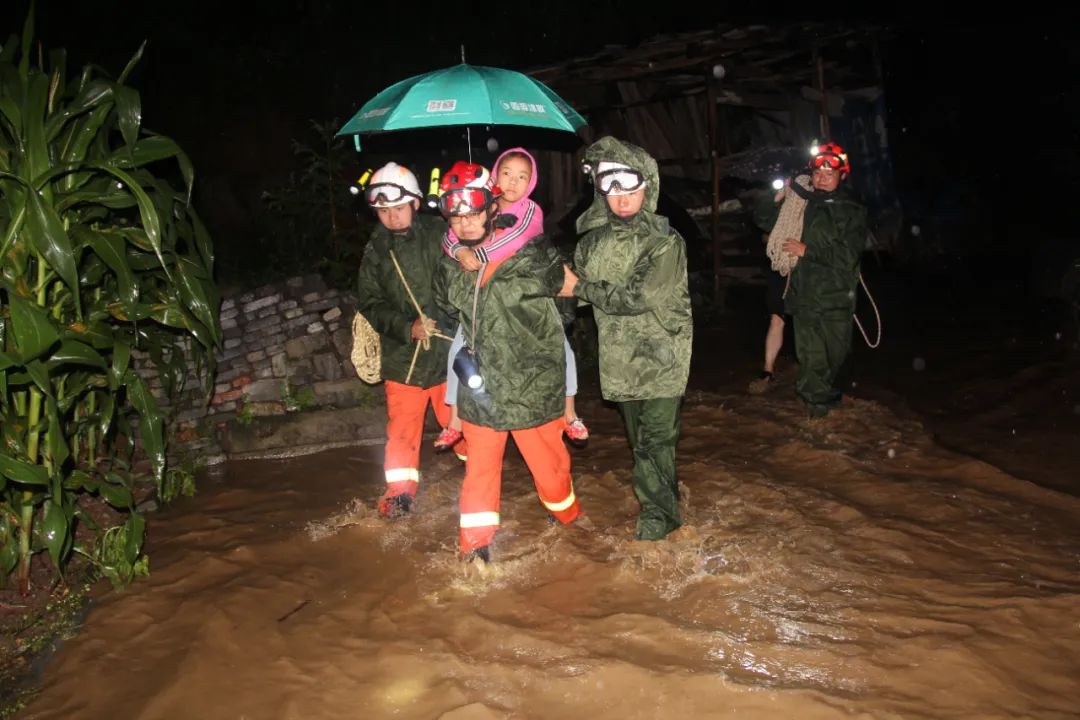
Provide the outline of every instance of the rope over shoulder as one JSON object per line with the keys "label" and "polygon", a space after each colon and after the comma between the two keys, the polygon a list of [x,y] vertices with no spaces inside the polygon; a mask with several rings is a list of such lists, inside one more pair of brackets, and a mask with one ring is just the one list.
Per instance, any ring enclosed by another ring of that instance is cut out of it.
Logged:
{"label": "rope over shoulder", "polygon": [[[361,313],[356,312],[353,322],[353,344],[351,359],[359,377],[364,383],[375,384],[381,381],[381,339],[378,333]],[[390,256],[401,281],[417,314],[429,336],[416,343],[405,383],[409,382],[421,349],[429,351],[431,337],[452,341],[450,337],[438,332],[436,322],[425,315],[406,279],[396,256],[391,249]]]}
{"label": "rope over shoulder", "polygon": [[[799,175],[785,188],[784,196],[777,220],[768,238],[766,250],[772,269],[788,279],[782,296],[786,298],[791,282],[790,276],[798,261],[798,257],[784,251],[782,247],[785,240],[792,239],[801,242],[805,212],[812,183],[810,175]],[[877,326],[876,340],[872,343],[857,315],[853,314],[853,319],[868,347],[875,350],[881,343],[883,326],[877,305],[861,273],[859,273],[859,282],[866,294],[875,315]]]}
{"label": "rope over shoulder", "polygon": [[[803,194],[799,193],[789,185],[784,192],[784,197],[776,223],[768,238],[766,250],[773,270],[786,277],[791,273],[798,261],[798,257],[786,252],[782,248],[784,242],[789,239],[801,241],[804,215],[807,202]],[[806,191],[810,192],[811,180],[808,175],[798,175],[793,181]]]}

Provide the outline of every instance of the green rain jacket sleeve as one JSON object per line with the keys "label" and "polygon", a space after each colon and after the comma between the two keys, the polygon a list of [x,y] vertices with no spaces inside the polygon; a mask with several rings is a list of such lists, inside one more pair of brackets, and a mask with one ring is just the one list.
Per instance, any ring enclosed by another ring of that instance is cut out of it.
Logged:
{"label": "green rain jacket sleeve", "polygon": [[[523,297],[551,297],[556,296],[563,286],[565,275],[563,268],[566,263],[566,258],[545,238],[541,237],[532,241],[540,244],[543,249],[548,262],[542,273],[537,274],[535,283],[531,283],[523,290]],[[572,324],[576,317],[577,300],[573,298],[561,298],[555,297],[555,303],[565,329]]]}
{"label": "green rain jacket sleeve", "polygon": [[439,258],[433,273],[432,286],[432,294],[435,313],[432,317],[436,320],[439,328],[451,335],[458,323],[458,310],[449,302],[449,287],[452,275],[456,270],[456,263],[448,258]]}
{"label": "green rain jacket sleeve", "polygon": [[518,280],[521,297],[554,297],[562,287],[564,279],[563,258],[553,246],[544,238],[540,237],[530,241],[538,244],[542,250],[543,264],[537,263],[537,271],[528,277]]}
{"label": "green rain jacket sleeve", "polygon": [[577,315],[577,308],[578,300],[574,298],[560,298],[556,297],[556,306],[562,321],[564,329],[568,328],[575,322]]}
{"label": "green rain jacket sleeve", "polygon": [[357,292],[357,309],[377,332],[388,337],[392,337],[406,344],[411,342],[411,327],[416,318],[415,313],[404,314],[388,302],[379,281],[379,277],[385,277],[396,272],[391,263],[383,263],[373,241],[369,243],[364,253],[358,273]]}
{"label": "green rain jacket sleeve", "polygon": [[848,268],[857,266],[865,246],[867,232],[866,227],[866,213],[864,208],[858,206],[855,211],[846,213],[836,234],[823,234],[807,245],[803,260],[808,262],[831,267]]}
{"label": "green rain jacket sleeve", "polygon": [[611,315],[640,315],[655,309],[663,298],[682,280],[681,275],[684,264],[685,247],[679,236],[672,231],[667,237],[639,259],[627,284],[623,286],[604,281],[592,281],[587,278],[584,268],[574,291],[575,295]]}

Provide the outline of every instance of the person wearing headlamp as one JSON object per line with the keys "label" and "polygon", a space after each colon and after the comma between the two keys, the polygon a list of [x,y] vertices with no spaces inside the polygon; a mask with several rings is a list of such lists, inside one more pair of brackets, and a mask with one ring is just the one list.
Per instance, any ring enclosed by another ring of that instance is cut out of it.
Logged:
{"label": "person wearing headlamp", "polygon": [[799,259],[791,270],[784,302],[785,311],[793,318],[797,363],[796,392],[805,404],[810,418],[821,418],[840,403],[842,395],[839,378],[851,350],[852,331],[861,259],[867,240],[866,209],[843,186],[852,169],[846,150],[833,141],[814,146],[807,168],[811,174],[809,192],[791,180],[773,197],[766,197],[755,210],[755,222],[767,232],[772,232],[786,197],[793,193],[807,202],[803,211],[800,236],[783,239],[782,250]]}
{"label": "person wearing headlamp", "polygon": [[[406,168],[392,162],[379,169],[361,189],[368,205],[373,209],[379,221],[366,245],[358,274],[357,309],[380,335],[381,370],[385,385],[388,418],[384,465],[386,488],[379,502],[379,513],[385,517],[395,517],[410,512],[420,481],[419,461],[425,414],[430,403],[441,425],[450,419],[445,400],[445,344],[429,335],[434,328],[418,317],[402,275],[428,318],[436,317],[431,279],[441,253],[441,240],[447,226],[442,219],[418,214],[421,196],[415,176]],[[429,350],[417,351],[415,345],[426,341],[440,344]],[[464,454],[464,444],[454,450]]]}
{"label": "person wearing headlamp", "polygon": [[[588,527],[573,489],[568,451],[563,443],[565,380],[564,323],[573,318],[573,305],[559,310],[555,298],[563,282],[562,260],[550,243],[540,235],[501,259],[483,262],[479,270],[469,271],[448,256],[441,257],[436,275],[436,297],[445,312],[458,318],[466,341],[453,365],[462,374],[457,403],[469,452],[460,498],[460,547],[465,560],[491,561],[490,547],[500,524],[500,496],[503,456],[508,436],[512,436],[532,475],[541,503],[558,522]],[[486,169],[473,163],[457,162],[441,179],[439,207],[460,243],[474,248],[492,239],[499,228],[513,226],[517,218],[499,213],[498,190]]]}

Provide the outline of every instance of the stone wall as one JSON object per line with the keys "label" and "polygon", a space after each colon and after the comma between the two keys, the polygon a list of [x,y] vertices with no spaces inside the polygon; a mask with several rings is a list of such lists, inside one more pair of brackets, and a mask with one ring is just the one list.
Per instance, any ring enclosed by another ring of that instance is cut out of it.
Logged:
{"label": "stone wall", "polygon": [[[249,425],[261,417],[279,416],[314,409],[370,407],[384,402],[381,388],[368,386],[360,381],[351,362],[351,327],[356,298],[327,287],[319,275],[305,275],[224,299],[221,310],[223,348],[219,352],[213,392],[209,405],[205,405],[200,384],[190,371],[185,391],[172,409],[173,452],[182,449],[199,454],[209,464],[226,459],[221,446],[228,447],[227,436],[230,425]],[[138,355],[137,364],[161,404],[168,406],[160,377],[145,355]]]}

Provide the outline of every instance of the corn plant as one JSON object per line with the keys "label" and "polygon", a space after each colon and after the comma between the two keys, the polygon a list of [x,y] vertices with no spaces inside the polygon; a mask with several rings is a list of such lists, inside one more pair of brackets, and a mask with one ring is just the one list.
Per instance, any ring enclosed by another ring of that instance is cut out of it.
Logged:
{"label": "corn plant", "polygon": [[[153,479],[160,487],[166,470],[163,412],[132,362],[133,351],[145,352],[156,365],[167,387],[179,389],[192,362],[209,387],[213,350],[220,342],[217,292],[212,282],[213,252],[211,241],[191,206],[193,168],[174,140],[143,128],[140,95],[127,81],[143,52],[141,47],[115,79],[93,64],[69,77],[63,51],[46,52],[33,45],[33,9],[19,38],[11,36],[0,51],[0,477],[0,584],[14,574],[21,592],[28,594],[31,557],[44,551],[59,577],[74,552],[84,555],[119,585],[147,569],[143,548],[144,520],[134,509],[136,482]],[[127,519],[115,528],[98,527],[83,509],[85,495],[99,496]],[[129,459],[138,440],[149,461],[149,475],[132,473]]]}

